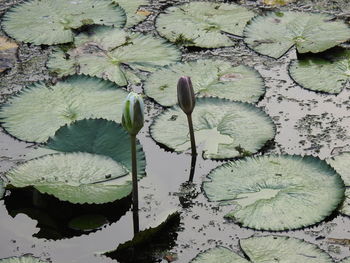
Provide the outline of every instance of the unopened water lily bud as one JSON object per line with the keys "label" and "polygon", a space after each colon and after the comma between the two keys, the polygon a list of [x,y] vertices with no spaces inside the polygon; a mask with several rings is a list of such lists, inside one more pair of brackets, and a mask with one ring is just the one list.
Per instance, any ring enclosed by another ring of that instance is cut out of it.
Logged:
{"label": "unopened water lily bud", "polygon": [[138,94],[133,92],[130,92],[127,97],[124,104],[122,119],[122,124],[124,128],[128,131],[130,135],[136,135],[144,125],[144,105],[142,97]]}
{"label": "unopened water lily bud", "polygon": [[193,88],[190,77],[186,76],[181,76],[178,82],[177,89],[178,103],[181,108],[187,115],[191,114],[194,108],[195,104],[195,97]]}

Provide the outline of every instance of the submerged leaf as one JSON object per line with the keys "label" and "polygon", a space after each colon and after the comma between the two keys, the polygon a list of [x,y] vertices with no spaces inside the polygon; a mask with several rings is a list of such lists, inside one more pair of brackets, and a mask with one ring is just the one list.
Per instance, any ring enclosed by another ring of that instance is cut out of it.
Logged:
{"label": "submerged leaf", "polygon": [[316,53],[321,52],[347,41],[350,37],[350,28],[344,22],[336,21],[332,21],[333,17],[325,14],[321,14],[298,12],[278,12],[263,16],[255,17],[250,24],[246,26],[244,33],[245,41],[250,48],[261,54],[275,58],[279,58],[288,51],[294,45],[299,53],[305,53],[309,52]]}
{"label": "submerged leaf", "polygon": [[226,33],[234,35],[242,36],[245,25],[255,14],[251,11],[239,5],[222,3],[198,2],[194,2],[176,6],[172,6],[166,9],[164,14],[160,14],[156,21],[156,28],[160,34],[176,44],[187,46],[197,46],[207,48],[212,48],[229,46],[233,46],[234,42],[228,36]]}
{"label": "submerged leaf", "polygon": [[119,5],[107,0],[101,0],[97,1],[93,0],[78,0],[74,1],[70,0],[30,0],[17,5],[8,11],[4,16],[2,26],[6,33],[17,40],[25,42],[29,42],[37,45],[44,44],[50,45],[71,42],[73,41],[73,30],[81,27],[85,25],[97,24],[118,27],[123,27],[126,21],[126,17],[124,11]]}
{"label": "submerged leaf", "polygon": [[308,57],[292,61],[289,68],[290,75],[294,79],[296,83],[307,89],[324,92],[338,94],[344,87],[345,83],[350,80],[350,50],[341,50],[341,51],[329,53],[326,58],[312,57]]}
{"label": "submerged leaf", "polygon": [[135,70],[153,71],[160,67],[176,62],[180,59],[180,51],[172,45],[168,43],[163,39],[137,33],[127,33],[126,31],[114,28],[104,27],[94,27],[87,33],[80,33],[74,40],[76,47],[69,50],[66,55],[62,50],[57,49],[50,58],[48,62],[49,69],[61,76],[76,74],[84,74],[110,80],[122,86],[127,85],[128,81],[128,67]]}
{"label": "submerged leaf", "polygon": [[[275,128],[270,118],[261,110],[247,103],[235,102],[223,99],[215,98],[199,98],[196,102],[196,106],[192,114],[194,130],[197,145],[203,144],[203,158],[220,159],[239,157],[242,152],[246,152],[255,153],[264,146],[266,142],[274,137],[275,133]],[[178,152],[181,152],[190,149],[190,139],[188,125],[186,116],[177,105],[168,109],[158,116],[151,127],[151,135],[156,142]]]}
{"label": "submerged leaf", "polygon": [[20,188],[29,186],[33,186],[42,193],[50,194],[61,200],[73,203],[96,203],[94,204],[110,202],[124,197],[130,194],[132,189],[131,180],[131,175],[128,169],[112,159],[108,157],[86,153],[63,153],[61,154],[47,155],[43,157],[29,161],[8,172],[6,176],[9,181],[9,185]]}
{"label": "submerged leaf", "polygon": [[243,65],[234,67],[228,62],[221,60],[215,60],[207,59],[190,62],[174,64],[164,69],[161,69],[152,74],[146,81],[144,89],[147,96],[151,97],[163,106],[172,106],[177,103],[176,92],[176,84],[179,77],[186,75],[191,77],[195,94],[199,97],[210,96],[215,96],[228,99],[252,103],[257,102],[265,91],[264,83],[259,73],[252,68]]}
{"label": "submerged leaf", "polygon": [[244,226],[260,230],[271,230],[275,231],[295,229],[319,223],[333,212],[341,203],[344,199],[344,183],[340,176],[325,162],[313,157],[285,156],[276,156],[272,155],[246,159],[225,164],[215,169],[208,175],[209,181],[204,182],[203,187],[206,194],[210,201],[228,201],[235,207],[226,217],[240,223]]}
{"label": "submerged leaf", "polygon": [[127,17],[127,22],[125,26],[126,27],[131,27],[139,23],[147,18],[147,17],[150,13],[146,11],[139,10],[140,6],[147,5],[149,1],[145,0],[116,0],[117,3],[125,10]]}
{"label": "submerged leaf", "polygon": [[2,126],[12,135],[22,140],[34,142],[44,142],[57,131],[60,127],[78,120],[88,118],[103,118],[119,122],[121,121],[122,107],[123,101],[128,93],[111,82],[101,80],[96,78],[91,78],[83,76],[74,76],[53,86],[47,86],[42,83],[36,83],[23,90],[19,95],[11,98],[8,103],[1,108],[0,117],[2,120]]}
{"label": "submerged leaf", "polygon": [[9,41],[10,40],[4,37],[0,37],[0,73],[4,71],[9,68],[13,67],[17,59],[17,52],[18,46],[15,42]]}
{"label": "submerged leaf", "polygon": [[48,263],[47,261],[43,261],[37,258],[35,258],[31,256],[23,256],[21,257],[12,257],[8,258],[0,259],[0,263]]}

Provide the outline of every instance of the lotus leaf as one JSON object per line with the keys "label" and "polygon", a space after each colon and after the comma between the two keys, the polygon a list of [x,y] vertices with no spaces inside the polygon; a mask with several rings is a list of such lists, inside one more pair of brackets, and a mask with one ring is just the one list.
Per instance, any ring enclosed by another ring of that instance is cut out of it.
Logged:
{"label": "lotus leaf", "polygon": [[36,258],[29,256],[23,256],[21,257],[12,257],[8,258],[0,259],[0,263],[47,263],[47,261],[43,261],[37,258]]}
{"label": "lotus leaf", "polygon": [[229,46],[233,46],[234,42],[227,34],[242,36],[245,25],[255,14],[251,11],[239,5],[222,3],[198,2],[193,2],[177,6],[172,6],[166,9],[163,14],[159,15],[156,21],[156,28],[160,34],[176,44],[187,46],[197,46],[207,48],[212,48]]}
{"label": "lotus leaf", "polygon": [[193,87],[197,97],[208,96],[215,96],[228,99],[252,103],[257,102],[260,97],[264,94],[265,90],[264,83],[259,73],[252,68],[242,65],[234,67],[228,62],[221,60],[215,60],[208,59],[190,62],[174,64],[164,69],[161,69],[152,74],[146,81],[144,89],[147,96],[151,97],[163,106],[172,106],[177,103],[176,86],[179,76],[190,76],[193,84]]}
{"label": "lotus leaf", "polygon": [[254,158],[249,158],[225,164],[213,170],[208,176],[208,181],[204,182],[203,188],[210,201],[219,201],[229,205],[233,205],[233,210],[225,216],[247,227],[260,230],[270,230],[275,231],[296,229],[312,225],[320,222],[332,213],[343,202],[345,186],[341,177],[326,162],[313,157],[304,157],[284,155],[280,156],[271,155]]}
{"label": "lotus leaf", "polygon": [[258,53],[269,56],[274,58],[278,58],[284,55],[294,45],[299,53],[308,53],[306,52],[318,53],[338,45],[350,39],[350,29],[343,21],[334,21],[332,16],[324,14],[297,12],[274,12],[264,16],[259,16],[253,19],[249,25],[245,28],[244,35],[244,39],[247,45]]}
{"label": "lotus leaf", "polygon": [[[265,145],[267,141],[273,139],[275,132],[275,128],[270,118],[260,109],[249,104],[245,103],[216,98],[200,98],[196,100],[196,106],[192,115],[194,130],[197,145],[203,145],[203,154],[204,158],[218,159],[233,158],[248,154],[255,153]],[[188,125],[186,116],[177,105],[165,111],[157,117],[151,127],[151,135],[155,141],[164,146],[177,152],[182,152],[190,149],[190,139]]]}
{"label": "lotus leaf", "polygon": [[74,1],[70,0],[30,0],[15,6],[8,11],[4,16],[2,24],[4,30],[12,37],[20,41],[32,43],[36,45],[44,44],[48,45],[72,42],[74,35],[73,30],[77,29],[85,25],[90,25],[95,24],[118,27],[123,27],[126,21],[125,11],[119,5],[107,0],[78,0]]}

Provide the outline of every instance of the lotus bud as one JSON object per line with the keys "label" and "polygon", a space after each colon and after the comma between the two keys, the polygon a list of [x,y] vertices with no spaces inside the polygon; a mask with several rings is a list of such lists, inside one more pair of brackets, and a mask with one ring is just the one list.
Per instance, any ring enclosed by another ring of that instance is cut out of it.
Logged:
{"label": "lotus bud", "polygon": [[127,97],[124,103],[122,118],[122,123],[123,127],[127,130],[129,134],[135,136],[140,131],[144,124],[144,105],[142,97],[138,94],[133,92],[130,92]]}
{"label": "lotus bud", "polygon": [[178,82],[177,89],[178,103],[181,109],[188,115],[192,113],[195,105],[195,97],[193,88],[192,83],[190,77],[186,76],[181,76]]}

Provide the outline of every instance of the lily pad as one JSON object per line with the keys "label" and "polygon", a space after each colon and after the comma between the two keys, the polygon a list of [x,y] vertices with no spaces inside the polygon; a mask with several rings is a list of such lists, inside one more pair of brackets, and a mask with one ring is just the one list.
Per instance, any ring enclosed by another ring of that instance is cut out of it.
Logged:
{"label": "lily pad", "polygon": [[350,263],[350,257],[348,258],[346,258],[339,262],[342,263]]}
{"label": "lily pad", "polygon": [[23,90],[18,96],[13,97],[1,108],[0,117],[2,120],[2,126],[12,135],[21,140],[36,142],[44,142],[57,131],[60,127],[78,120],[88,118],[103,118],[120,122],[122,113],[122,106],[126,96],[127,92],[110,82],[84,76],[75,76],[51,86],[48,86],[42,83],[36,83]]}
{"label": "lily pad", "polygon": [[234,67],[228,62],[221,60],[215,60],[207,59],[190,62],[174,64],[164,69],[161,69],[152,74],[147,80],[144,88],[146,95],[152,98],[164,106],[174,106],[177,102],[177,91],[176,87],[179,76],[187,75],[191,77],[195,93],[197,97],[210,96],[215,96],[228,99],[252,103],[257,102],[264,93],[265,89],[263,79],[255,69],[242,65]]}
{"label": "lily pad", "polygon": [[306,263],[331,263],[333,262],[330,256],[315,245],[299,239],[280,236],[265,236],[261,237],[253,237],[241,240],[240,241],[240,246],[244,254],[248,258],[243,258],[236,253],[229,249],[224,247],[216,247],[199,254],[199,255],[189,263],[214,263],[218,262],[223,263],[247,263],[252,262],[256,263],[271,262],[280,262],[297,263],[301,262]]}
{"label": "lily pad", "polygon": [[8,258],[0,259],[0,263],[47,263],[47,261],[43,261],[37,258],[36,258],[29,256],[23,256],[21,257],[12,257]]}
{"label": "lily pad", "polygon": [[48,62],[48,66],[51,71],[57,73],[59,77],[75,74],[84,74],[110,80],[122,86],[127,85],[129,78],[128,74],[132,74],[129,69],[148,71],[154,71],[158,68],[177,62],[180,58],[180,51],[174,46],[163,39],[137,33],[127,33],[126,31],[114,28],[98,26],[100,27],[94,27],[87,33],[80,33],[75,39],[75,48],[69,49],[66,54],[62,50],[58,49],[53,53]]}
{"label": "lily pad", "polygon": [[350,50],[342,50],[335,53],[333,51],[331,56],[329,53],[326,58],[316,57],[312,57],[312,56],[292,61],[289,68],[290,75],[294,79],[296,83],[307,89],[336,94],[340,93],[344,87],[345,83],[350,80]]}
{"label": "lily pad", "polygon": [[38,45],[44,44],[48,45],[72,42],[74,34],[73,30],[77,29],[85,25],[91,25],[95,24],[118,27],[123,27],[126,21],[125,11],[119,5],[108,0],[88,0],[80,1],[62,0],[58,1],[54,0],[31,0],[17,5],[10,9],[4,16],[2,26],[6,33],[17,40],[32,43]]}
{"label": "lily pad", "polygon": [[249,25],[245,28],[244,35],[246,44],[258,53],[269,56],[274,58],[278,58],[285,54],[294,45],[299,53],[308,53],[306,52],[319,53],[347,41],[350,37],[350,29],[343,21],[334,21],[332,16],[324,14],[297,12],[275,12],[265,16],[260,16],[253,19]]}
{"label": "lily pad", "polygon": [[326,162],[313,157],[304,157],[284,155],[280,156],[272,155],[246,159],[225,164],[213,170],[208,176],[209,181],[204,182],[203,187],[209,201],[219,201],[227,205],[233,205],[234,209],[225,216],[247,227],[260,230],[269,230],[276,231],[296,229],[319,223],[332,213],[344,201],[344,183],[341,178]]}
{"label": "lily pad", "polygon": [[127,0],[116,0],[117,3],[125,10],[127,17],[127,22],[125,26],[126,27],[131,27],[141,22],[146,19],[150,12],[140,9],[140,6],[143,6],[148,4],[148,0],[131,0],[133,1]]}
{"label": "lily pad", "polygon": [[[87,153],[103,155],[111,158],[126,167],[130,172],[132,168],[131,157],[131,145],[129,135],[121,125],[112,121],[109,121],[101,119],[84,119],[62,127],[47,141],[46,148],[59,152],[87,152]],[[139,179],[145,175],[145,155],[139,142],[137,142],[137,161],[138,173]]]}
{"label": "lily pad", "polygon": [[1,179],[0,177],[0,199],[4,196],[5,192],[4,183]]}
{"label": "lily pad", "polygon": [[9,181],[8,184],[19,188],[32,186],[42,193],[50,194],[63,201],[67,201],[80,204],[86,203],[95,204],[110,202],[120,199],[130,194],[132,189],[131,180],[131,175],[128,169],[112,159],[108,157],[86,153],[64,153],[60,154],[49,155],[29,161],[8,172],[6,176]]}
{"label": "lily pad", "polygon": [[[249,104],[245,103],[216,98],[200,98],[196,100],[196,106],[192,115],[194,130],[197,146],[202,145],[204,158],[221,159],[239,157],[243,153],[255,153],[265,145],[267,141],[273,139],[275,134],[275,128],[270,118],[260,109]],[[190,140],[187,117],[177,105],[165,111],[157,117],[151,127],[151,135],[155,141],[164,146],[177,152],[182,152],[190,149]]]}
{"label": "lily pad", "polygon": [[239,36],[243,36],[243,30],[246,24],[255,14],[246,8],[238,5],[222,3],[198,2],[193,2],[177,6],[173,6],[166,9],[163,14],[159,15],[156,21],[156,28],[161,35],[173,42],[180,45],[189,46],[195,46],[207,48],[211,48],[233,46],[235,42],[227,35],[230,34]]}

